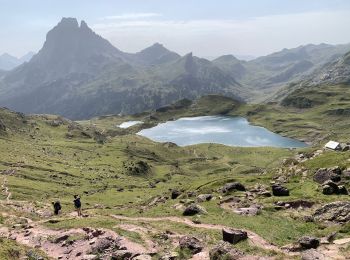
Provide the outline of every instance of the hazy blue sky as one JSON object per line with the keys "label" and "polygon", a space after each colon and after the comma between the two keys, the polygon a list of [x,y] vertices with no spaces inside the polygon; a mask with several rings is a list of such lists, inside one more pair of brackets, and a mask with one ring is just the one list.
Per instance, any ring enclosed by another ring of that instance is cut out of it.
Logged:
{"label": "hazy blue sky", "polygon": [[191,0],[38,0],[0,0],[0,54],[6,52],[19,56],[31,50],[38,51],[41,47],[45,39],[46,32],[59,22],[62,17],[75,17],[79,20],[84,20],[99,34],[111,41],[115,46],[124,51],[135,52],[147,47],[155,42],[160,42],[170,49],[182,54],[193,51],[196,56],[216,56],[229,53],[243,55],[247,54],[256,56],[267,54],[285,47],[289,48],[308,43],[329,43],[333,44],[350,42],[349,26],[350,22],[350,1],[346,0]]}

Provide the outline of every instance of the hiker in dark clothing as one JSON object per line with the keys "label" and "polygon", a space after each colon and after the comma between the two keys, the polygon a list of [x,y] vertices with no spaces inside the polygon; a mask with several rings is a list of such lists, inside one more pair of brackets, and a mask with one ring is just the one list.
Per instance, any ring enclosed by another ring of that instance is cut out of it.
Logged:
{"label": "hiker in dark clothing", "polygon": [[80,197],[78,195],[74,195],[74,202],[73,200],[76,211],[77,209],[78,216],[81,216],[81,204]]}
{"label": "hiker in dark clothing", "polygon": [[59,201],[55,201],[57,202],[52,202],[54,209],[54,214],[57,215],[58,215],[60,210],[61,210],[61,206]]}

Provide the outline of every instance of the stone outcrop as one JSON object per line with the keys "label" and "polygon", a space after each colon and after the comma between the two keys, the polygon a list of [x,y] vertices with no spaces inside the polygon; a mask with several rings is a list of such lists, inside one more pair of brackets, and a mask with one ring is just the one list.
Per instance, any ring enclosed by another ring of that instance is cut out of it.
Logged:
{"label": "stone outcrop", "polygon": [[181,249],[186,249],[190,250],[192,254],[196,254],[202,251],[203,250],[203,246],[200,240],[195,237],[191,236],[185,236],[179,239],[179,245]]}
{"label": "stone outcrop", "polygon": [[206,210],[202,207],[196,204],[192,204],[185,208],[185,209],[183,213],[184,216],[192,216],[198,214],[205,214],[206,212]]}
{"label": "stone outcrop", "polygon": [[327,221],[339,223],[345,223],[350,221],[350,201],[337,201],[339,202],[334,202],[326,204],[316,210],[312,217],[313,217],[314,220],[319,221]]}
{"label": "stone outcrop", "polygon": [[280,184],[276,184],[272,185],[272,192],[274,196],[289,196],[289,190],[285,187]]}
{"label": "stone outcrop", "polygon": [[308,236],[304,236],[299,239],[298,242],[302,249],[313,249],[317,248],[320,244],[320,240],[317,238]]}
{"label": "stone outcrop", "polygon": [[230,229],[225,228],[222,230],[223,240],[224,241],[228,242],[232,244],[236,244],[239,242],[248,238],[247,232],[246,232],[242,230]]}
{"label": "stone outcrop", "polygon": [[244,185],[240,184],[242,183],[236,182],[232,182],[234,183],[228,183],[224,185],[221,189],[222,194],[223,193],[227,193],[233,191],[244,191],[246,190],[244,186]]}
{"label": "stone outcrop", "polygon": [[209,252],[209,254],[210,260],[219,260],[224,259],[231,260],[238,259],[244,256],[244,253],[233,247],[232,246],[230,243],[224,241],[220,241],[219,243],[212,248]]}

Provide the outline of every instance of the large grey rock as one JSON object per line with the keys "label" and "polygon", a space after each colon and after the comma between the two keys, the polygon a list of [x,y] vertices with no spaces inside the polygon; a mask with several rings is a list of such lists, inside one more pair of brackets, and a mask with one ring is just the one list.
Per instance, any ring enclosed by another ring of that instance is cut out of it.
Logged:
{"label": "large grey rock", "polygon": [[199,202],[210,201],[213,197],[213,195],[211,194],[201,194],[197,196],[197,201]]}
{"label": "large grey rock", "polygon": [[336,166],[337,167],[329,168],[321,168],[317,170],[313,177],[313,180],[318,183],[321,184],[322,184],[327,181],[330,180],[337,182],[340,181],[341,177],[341,171],[340,167]]}
{"label": "large grey rock", "polygon": [[196,204],[192,204],[185,208],[185,209],[183,213],[184,216],[192,216],[198,214],[205,214],[206,212],[206,210],[202,207]]}
{"label": "large grey rock", "polygon": [[172,189],[171,195],[171,199],[175,199],[179,197],[180,196],[182,192],[178,190],[174,189],[173,191]]}
{"label": "large grey rock", "polygon": [[289,190],[285,187],[279,184],[276,184],[272,185],[272,192],[274,196],[289,196]]}
{"label": "large grey rock", "polygon": [[179,241],[179,245],[181,249],[186,249],[190,250],[193,254],[196,254],[202,251],[203,250],[203,246],[200,240],[195,237],[191,236],[183,236],[185,237],[181,237]]}
{"label": "large grey rock", "polygon": [[246,190],[244,186],[244,185],[240,184],[242,183],[236,182],[232,182],[234,183],[228,183],[224,185],[221,189],[222,192],[225,193],[233,191],[244,191]]}
{"label": "large grey rock", "polygon": [[246,232],[242,230],[230,229],[225,228],[222,230],[223,240],[223,241],[230,242],[228,243],[235,244],[239,242],[248,238],[247,232]]}
{"label": "large grey rock", "polygon": [[350,221],[350,201],[337,201],[339,202],[334,202],[326,204],[321,207],[317,209],[313,215],[313,219],[317,221],[329,221],[339,223],[345,223]]}
{"label": "large grey rock", "polygon": [[127,260],[132,259],[133,254],[127,250],[120,250],[113,252],[113,253],[111,257],[111,260]]}
{"label": "large grey rock", "polygon": [[220,241],[219,243],[212,248],[209,252],[209,254],[210,260],[220,260],[224,259],[229,260],[235,260],[240,258],[244,256],[244,253],[235,248],[229,243],[224,241]]}
{"label": "large grey rock", "polygon": [[106,238],[97,239],[97,240],[92,248],[92,252],[95,253],[103,253],[106,249],[110,248],[114,245],[114,241],[110,239]]}
{"label": "large grey rock", "polygon": [[320,240],[318,238],[307,236],[303,236],[305,237],[301,237],[298,241],[301,247],[301,248],[306,249],[317,248],[320,244]]}

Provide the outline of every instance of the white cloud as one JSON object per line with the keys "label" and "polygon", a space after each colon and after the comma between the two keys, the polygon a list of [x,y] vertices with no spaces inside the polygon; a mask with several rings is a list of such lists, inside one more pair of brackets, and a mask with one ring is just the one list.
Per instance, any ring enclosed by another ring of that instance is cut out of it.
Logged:
{"label": "white cloud", "polygon": [[149,46],[155,42],[161,42],[169,48],[182,54],[193,51],[197,56],[216,56],[229,53],[238,54],[264,55],[285,48],[290,48],[309,43],[329,43],[333,44],[350,42],[350,34],[348,34],[348,24],[350,24],[350,11],[331,11],[300,13],[284,15],[276,15],[252,18],[243,20],[229,19],[183,20],[152,19],[151,16],[132,19],[106,20],[92,26],[97,32],[108,39],[119,48],[126,51],[134,52]]}
{"label": "white cloud", "polygon": [[149,18],[160,17],[161,15],[162,14],[154,13],[128,13],[126,14],[117,15],[111,16],[106,16],[99,19],[102,20],[127,20],[140,19]]}

